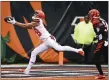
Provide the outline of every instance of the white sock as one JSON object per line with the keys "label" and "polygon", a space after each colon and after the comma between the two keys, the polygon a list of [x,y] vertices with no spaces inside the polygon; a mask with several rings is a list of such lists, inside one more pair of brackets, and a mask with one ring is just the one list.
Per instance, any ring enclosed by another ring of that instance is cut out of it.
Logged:
{"label": "white sock", "polygon": [[35,63],[36,59],[36,54],[32,53],[34,52],[32,50],[30,61],[29,59],[29,63],[26,69],[26,70],[30,70],[33,64]]}
{"label": "white sock", "polygon": [[34,63],[30,61],[29,62],[29,63],[26,69],[26,70],[30,70],[32,66]]}
{"label": "white sock", "polygon": [[78,53],[78,49],[68,46],[64,46],[64,49],[67,51],[74,51],[74,52]]}

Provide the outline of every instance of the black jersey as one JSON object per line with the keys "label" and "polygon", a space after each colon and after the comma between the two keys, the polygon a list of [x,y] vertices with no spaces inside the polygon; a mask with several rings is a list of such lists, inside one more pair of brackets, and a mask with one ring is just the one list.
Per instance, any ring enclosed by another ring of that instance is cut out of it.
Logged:
{"label": "black jersey", "polygon": [[106,40],[107,42],[108,36],[108,25],[106,21],[102,19],[100,19],[100,23],[99,23],[95,25],[93,25],[94,27],[95,32],[97,36],[97,39],[100,40]]}

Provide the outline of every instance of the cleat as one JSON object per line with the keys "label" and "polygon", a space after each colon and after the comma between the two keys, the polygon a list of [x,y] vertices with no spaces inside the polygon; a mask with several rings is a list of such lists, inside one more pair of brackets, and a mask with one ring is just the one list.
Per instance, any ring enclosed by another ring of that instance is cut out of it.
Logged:
{"label": "cleat", "polygon": [[82,49],[78,49],[78,54],[80,54],[80,55],[84,56],[84,51]]}
{"label": "cleat", "polygon": [[30,71],[26,69],[24,70],[24,74],[28,75]]}
{"label": "cleat", "polygon": [[99,76],[95,77],[95,79],[104,79],[106,77],[102,75],[97,75]]}
{"label": "cleat", "polygon": [[24,69],[18,69],[19,72],[24,72]]}
{"label": "cleat", "polygon": [[26,70],[22,69],[18,69],[19,72],[22,72],[27,75],[29,74],[29,70],[24,69]]}

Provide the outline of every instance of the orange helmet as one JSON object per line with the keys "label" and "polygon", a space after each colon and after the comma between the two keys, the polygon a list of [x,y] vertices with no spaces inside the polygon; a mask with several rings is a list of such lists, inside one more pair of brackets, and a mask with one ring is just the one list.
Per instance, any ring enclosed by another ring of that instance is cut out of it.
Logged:
{"label": "orange helmet", "polygon": [[90,18],[99,18],[100,16],[100,12],[96,9],[91,9],[88,14]]}
{"label": "orange helmet", "polygon": [[31,18],[34,19],[37,17],[45,19],[45,13],[41,10],[36,10],[33,17]]}
{"label": "orange helmet", "polygon": [[95,24],[99,23],[100,13],[97,9],[92,9],[88,12],[89,18],[92,22],[94,24]]}

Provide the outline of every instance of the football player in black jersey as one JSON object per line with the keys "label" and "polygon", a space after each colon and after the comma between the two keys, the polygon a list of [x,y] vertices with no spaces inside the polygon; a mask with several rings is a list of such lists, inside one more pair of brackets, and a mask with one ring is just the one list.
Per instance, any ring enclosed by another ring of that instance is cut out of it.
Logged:
{"label": "football player in black jersey", "polygon": [[99,73],[99,75],[95,78],[97,79],[101,79],[105,78],[105,77],[102,70],[101,65],[100,58],[101,54],[103,54],[107,62],[108,62],[108,53],[109,52],[105,53],[103,51],[107,46],[108,48],[108,25],[106,21],[100,18],[100,12],[96,9],[91,9],[88,14],[91,21],[93,25],[96,35],[96,40],[99,42],[96,43],[96,47],[94,51],[94,58],[93,56],[94,64],[95,64],[97,69],[98,69]]}

